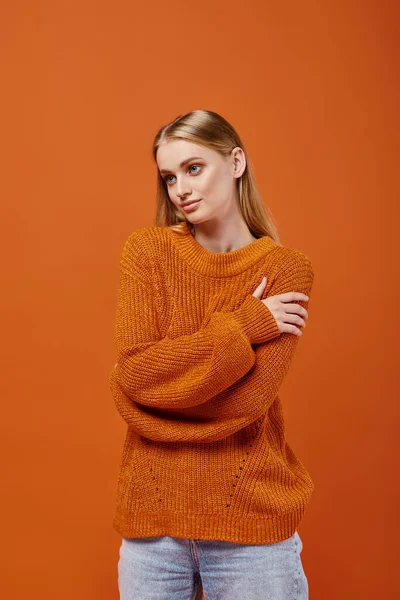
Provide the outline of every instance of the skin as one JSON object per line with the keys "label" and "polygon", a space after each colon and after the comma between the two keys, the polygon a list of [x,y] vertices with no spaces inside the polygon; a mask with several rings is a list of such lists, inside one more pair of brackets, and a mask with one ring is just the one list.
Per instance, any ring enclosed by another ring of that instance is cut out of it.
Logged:
{"label": "skin", "polygon": [[[208,250],[216,253],[234,251],[254,241],[240,210],[238,194],[235,180],[242,175],[246,167],[245,155],[241,147],[235,147],[227,158],[213,150],[186,140],[167,140],[157,150],[156,160],[159,171],[166,183],[170,200],[194,226],[194,235],[199,244]],[[309,317],[307,310],[294,302],[308,300],[307,295],[294,291],[261,299],[267,280],[265,276],[253,294],[270,309],[281,331],[298,335],[302,335],[300,328],[306,326],[305,319]],[[181,207],[182,201],[201,199],[194,211],[185,213]],[[183,166],[179,163],[192,157],[196,157]]]}
{"label": "skin", "polygon": [[[226,252],[234,250],[254,241],[240,211],[235,179],[239,178],[245,170],[246,162],[243,150],[237,146],[226,159],[214,150],[183,140],[166,141],[158,150],[156,159],[159,170],[165,169],[167,173],[161,173],[167,184],[168,193],[172,202],[194,226],[196,240],[204,247],[213,252]],[[202,199],[194,211],[186,213],[180,209],[180,203],[188,199]],[[194,160],[183,167],[179,166],[181,161],[191,157],[201,157],[201,159]]]}

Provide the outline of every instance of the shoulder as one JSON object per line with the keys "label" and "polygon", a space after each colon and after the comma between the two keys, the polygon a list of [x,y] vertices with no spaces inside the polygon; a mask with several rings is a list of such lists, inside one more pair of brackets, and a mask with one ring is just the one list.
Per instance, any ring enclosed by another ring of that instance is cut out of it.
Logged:
{"label": "shoulder", "polygon": [[145,226],[130,233],[127,238],[124,245],[124,251],[134,253],[145,253],[149,260],[152,256],[156,258],[158,251],[169,241],[168,229],[167,227],[157,226]]}
{"label": "shoulder", "polygon": [[313,285],[314,277],[314,269],[310,258],[308,255],[296,248],[275,244],[272,250],[269,254],[269,263],[266,270],[267,274],[269,274],[267,288],[267,295],[272,295],[281,294],[294,291],[303,293],[309,296]]}
{"label": "shoulder", "polygon": [[121,265],[130,271],[135,268],[145,270],[150,270],[155,262],[157,264],[157,258],[163,255],[163,250],[169,239],[167,228],[159,226],[147,226],[138,229],[130,233],[124,242],[121,255]]}
{"label": "shoulder", "polygon": [[136,230],[130,233],[126,241],[126,245],[133,246],[131,247],[139,246],[143,248],[145,246],[150,246],[159,240],[166,237],[166,227],[156,226],[147,226]]}
{"label": "shoulder", "polygon": [[279,272],[296,271],[308,273],[313,279],[314,275],[314,268],[310,257],[302,251],[296,248],[278,244],[275,244],[270,254],[270,259],[274,266],[274,271],[278,273]]}

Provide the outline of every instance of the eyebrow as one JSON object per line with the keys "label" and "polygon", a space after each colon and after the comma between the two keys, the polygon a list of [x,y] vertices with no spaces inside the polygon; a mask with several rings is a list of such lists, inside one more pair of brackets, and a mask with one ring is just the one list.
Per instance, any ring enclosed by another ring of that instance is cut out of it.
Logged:
{"label": "eyebrow", "polygon": [[[184,167],[190,161],[199,159],[203,160],[203,157],[192,157],[187,159],[186,159],[179,164],[180,168]],[[169,172],[169,170],[163,169],[162,170],[161,168],[160,173],[165,173]]]}

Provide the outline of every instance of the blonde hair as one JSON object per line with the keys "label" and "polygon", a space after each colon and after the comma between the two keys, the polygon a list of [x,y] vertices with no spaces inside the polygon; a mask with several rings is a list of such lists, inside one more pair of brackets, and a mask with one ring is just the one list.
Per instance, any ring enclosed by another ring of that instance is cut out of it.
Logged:
{"label": "blonde hair", "polygon": [[[216,112],[205,110],[195,110],[179,116],[161,128],[157,133],[154,140],[152,153],[155,161],[158,148],[165,141],[176,139],[181,139],[210,148],[224,156],[228,156],[235,147],[239,146],[244,152],[246,159],[246,167],[241,177],[237,180],[239,204],[242,215],[251,233],[255,237],[270,236],[276,243],[280,244],[279,236],[270,211],[263,203],[256,184],[252,164],[238,134],[230,124]],[[169,227],[179,233],[184,225],[183,220],[193,230],[193,225],[177,209],[170,200],[166,183],[157,168],[156,212],[155,225]]]}

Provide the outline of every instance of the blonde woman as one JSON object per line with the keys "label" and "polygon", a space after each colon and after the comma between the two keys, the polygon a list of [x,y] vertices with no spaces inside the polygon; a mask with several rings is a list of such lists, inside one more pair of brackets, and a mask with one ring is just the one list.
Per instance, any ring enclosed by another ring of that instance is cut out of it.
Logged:
{"label": "blonde woman", "polygon": [[117,361],[110,374],[110,386],[116,407],[128,425],[118,479],[116,512],[113,525],[122,538],[118,568],[118,581],[121,600],[178,600],[201,599],[203,591],[207,600],[287,600],[308,598],[308,582],[301,563],[302,541],[297,530],[314,488],[311,477],[286,440],[284,419],[279,390],[306,324],[308,303],[314,275],[310,259],[302,252],[280,244],[276,228],[258,193],[249,157],[237,132],[223,117],[213,111],[195,110],[162,127],[155,137],[153,153],[157,168],[156,223],[131,233],[122,249],[115,333]]}

